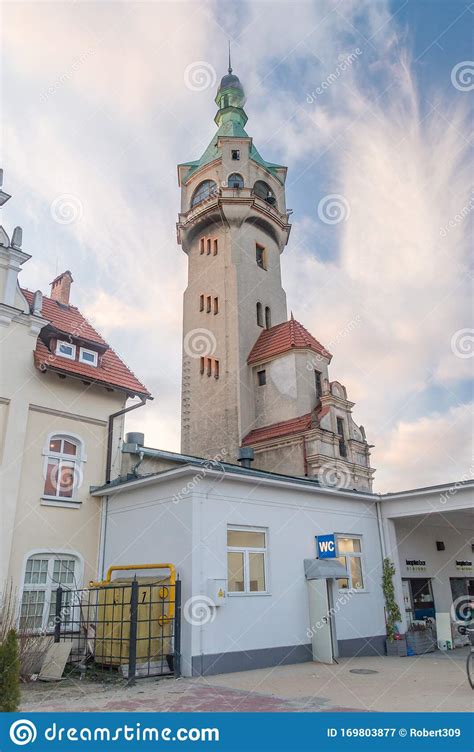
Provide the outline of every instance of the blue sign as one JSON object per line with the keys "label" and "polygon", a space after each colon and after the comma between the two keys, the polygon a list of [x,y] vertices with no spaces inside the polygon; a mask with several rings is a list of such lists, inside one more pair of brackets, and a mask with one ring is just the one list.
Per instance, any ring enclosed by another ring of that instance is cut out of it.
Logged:
{"label": "blue sign", "polygon": [[324,535],[316,536],[318,558],[323,559],[337,558],[337,549],[336,542],[334,534],[328,534]]}

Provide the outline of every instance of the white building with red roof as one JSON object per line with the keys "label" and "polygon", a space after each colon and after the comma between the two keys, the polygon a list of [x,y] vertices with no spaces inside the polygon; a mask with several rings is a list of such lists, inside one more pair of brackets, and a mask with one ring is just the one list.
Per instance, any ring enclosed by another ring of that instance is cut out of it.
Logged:
{"label": "white building with red roof", "polygon": [[[101,506],[89,494],[89,487],[117,477],[120,467],[120,446],[123,433],[124,412],[145,403],[151,394],[76,307],[70,301],[72,273],[68,270],[53,280],[50,297],[21,288],[18,279],[21,268],[31,257],[22,249],[22,228],[16,228],[11,236],[0,226],[0,323],[2,327],[1,350],[0,399],[1,473],[0,583],[12,582],[21,602],[20,617],[30,628],[44,628],[51,614],[51,594],[58,584],[80,587],[96,576],[101,532]],[[128,399],[137,398],[128,407]]]}

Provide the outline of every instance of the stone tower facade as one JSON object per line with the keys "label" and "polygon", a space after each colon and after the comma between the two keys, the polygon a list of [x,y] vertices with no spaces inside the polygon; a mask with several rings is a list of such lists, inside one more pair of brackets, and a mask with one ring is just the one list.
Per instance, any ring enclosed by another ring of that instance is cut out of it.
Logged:
{"label": "stone tower facade", "polygon": [[215,120],[219,129],[199,161],[179,165],[178,170],[181,189],[181,211],[178,221],[178,241],[188,256],[188,285],[184,295],[184,319],[182,402],[182,452],[213,458],[224,452],[231,461],[236,460],[241,440],[253,427],[255,416],[251,370],[247,367],[247,356],[264,326],[279,324],[287,319],[286,296],[281,283],[280,255],[288,239],[290,229],[285,203],[285,167],[268,163],[261,157],[245,130],[244,92],[239,79],[230,71],[222,80],[216,98],[218,110]]}
{"label": "stone tower facade", "polygon": [[288,320],[285,294],[281,280],[280,256],[289,239],[290,227],[285,198],[286,167],[264,161],[246,131],[245,96],[241,83],[230,69],[222,79],[217,94],[216,134],[199,160],[178,165],[181,205],[177,226],[178,242],[188,257],[188,285],[184,294],[182,390],[182,453],[236,463],[242,450],[255,454],[254,467],[290,475],[318,476],[325,485],[371,490],[373,471],[370,467],[370,454],[363,427],[358,427],[352,418],[352,405],[342,384],[330,380],[328,370],[332,355],[293,316]]}

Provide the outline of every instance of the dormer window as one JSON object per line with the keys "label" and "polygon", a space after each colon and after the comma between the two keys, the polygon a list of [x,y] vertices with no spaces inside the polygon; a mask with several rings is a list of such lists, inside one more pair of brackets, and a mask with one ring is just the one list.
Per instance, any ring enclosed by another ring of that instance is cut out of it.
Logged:
{"label": "dormer window", "polygon": [[65,341],[58,340],[56,346],[56,355],[73,360],[75,359],[76,355],[76,345],[69,342]]}
{"label": "dormer window", "polygon": [[98,363],[98,353],[95,351],[81,347],[79,354],[79,361],[95,367],[97,367]]}

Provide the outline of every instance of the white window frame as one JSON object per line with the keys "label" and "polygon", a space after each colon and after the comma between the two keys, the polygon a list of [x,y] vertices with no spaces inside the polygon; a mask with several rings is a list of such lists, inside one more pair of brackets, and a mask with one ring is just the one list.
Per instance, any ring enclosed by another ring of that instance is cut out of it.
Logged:
{"label": "white window frame", "polygon": [[[72,360],[76,360],[76,345],[66,340],[57,340],[56,345],[55,354],[63,358]],[[71,354],[60,353],[60,345],[65,345],[73,349]]]}
{"label": "white window frame", "polygon": [[[17,618],[18,627],[22,633],[39,634],[43,633],[48,634],[53,633],[55,624],[54,617],[50,619],[50,609],[52,597],[52,593],[60,585],[53,580],[54,564],[55,560],[69,559],[74,560],[74,581],[69,585],[61,585],[63,591],[80,589],[83,583],[84,563],[83,557],[75,551],[59,549],[55,551],[40,549],[33,549],[24,558],[22,572],[21,590]],[[42,622],[41,626],[30,629],[26,627],[20,627],[20,623],[24,591],[44,591],[45,595],[43,606]],[[31,559],[48,559],[48,566],[46,583],[25,583],[27,563]],[[79,621],[77,610],[79,606],[73,604],[69,620],[73,625]]]}
{"label": "white window frame", "polygon": [[[45,504],[69,507],[77,507],[80,503],[77,497],[77,491],[81,484],[83,473],[83,466],[87,459],[82,438],[75,433],[56,431],[49,434],[43,452],[44,461],[43,466],[43,485],[41,497]],[[54,459],[67,462],[74,463],[74,481],[73,492],[71,496],[49,495],[45,494],[44,488],[47,476],[49,459]],[[76,455],[70,455],[66,453],[51,451],[50,446],[51,441],[57,439],[66,440],[76,445],[77,449]]]}
{"label": "white window frame", "polygon": [[[352,575],[349,561],[347,568],[348,577],[338,577],[337,582],[341,579],[347,579],[349,583],[349,588],[340,588],[338,583],[338,589],[340,593],[346,593],[350,592],[352,594],[368,592],[366,585],[366,579],[364,562],[363,543],[363,536],[359,534],[347,533],[338,533],[336,536],[336,542],[338,558],[343,557],[347,558],[352,557],[359,558],[361,563],[361,571],[363,586],[362,588],[356,588],[352,587]],[[339,553],[339,539],[345,539],[358,540],[360,545],[360,552],[343,552]]]}
{"label": "white window frame", "polygon": [[[226,539],[226,553],[243,553],[244,571],[244,590],[239,592],[230,592],[227,584],[227,593],[229,597],[250,597],[270,595],[269,584],[268,551],[268,528],[262,527],[252,527],[246,526],[226,525],[226,538],[229,531],[242,532],[252,532],[263,533],[265,537],[265,547],[247,547],[243,546],[235,547],[227,545]],[[265,590],[259,591],[250,591],[249,586],[249,553],[263,553],[264,565]],[[227,572],[228,577],[228,566],[226,557]]]}
{"label": "white window frame", "polygon": [[[98,363],[98,355],[97,351],[86,348],[81,347],[79,353],[79,361],[88,365],[95,367],[97,367]],[[94,361],[92,362],[88,360],[84,360],[83,355],[86,353],[94,356]]]}

